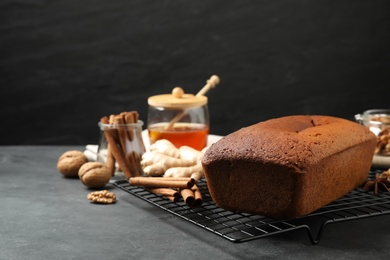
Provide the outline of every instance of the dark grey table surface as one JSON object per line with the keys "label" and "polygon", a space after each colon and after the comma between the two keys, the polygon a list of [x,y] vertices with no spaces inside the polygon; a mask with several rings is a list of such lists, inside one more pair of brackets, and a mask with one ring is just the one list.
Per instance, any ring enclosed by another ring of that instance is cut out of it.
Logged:
{"label": "dark grey table surface", "polygon": [[0,259],[155,259],[304,259],[390,259],[388,243],[390,239],[390,215],[386,215],[328,225],[324,230],[320,243],[316,245],[310,243],[306,231],[301,229],[246,242],[234,243],[175,216],[113,186],[106,186],[117,194],[118,203],[110,205],[97,205],[91,203],[85,198],[90,191],[77,179],[67,179],[57,172],[56,167],[57,159],[63,152],[74,149],[83,151],[84,147],[64,146],[0,146]]}

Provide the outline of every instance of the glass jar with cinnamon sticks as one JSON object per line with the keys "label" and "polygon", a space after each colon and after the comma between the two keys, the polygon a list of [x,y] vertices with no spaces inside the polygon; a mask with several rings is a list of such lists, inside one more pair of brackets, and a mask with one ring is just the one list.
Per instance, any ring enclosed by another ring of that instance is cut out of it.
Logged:
{"label": "glass jar with cinnamon sticks", "polygon": [[145,148],[142,136],[142,131],[143,121],[138,119],[138,114],[135,110],[130,112],[123,112],[117,115],[106,116],[102,118],[98,124],[100,128],[100,138],[98,150],[97,160],[107,165],[113,176],[123,177],[127,179],[131,177],[142,176],[143,172],[140,164]]}

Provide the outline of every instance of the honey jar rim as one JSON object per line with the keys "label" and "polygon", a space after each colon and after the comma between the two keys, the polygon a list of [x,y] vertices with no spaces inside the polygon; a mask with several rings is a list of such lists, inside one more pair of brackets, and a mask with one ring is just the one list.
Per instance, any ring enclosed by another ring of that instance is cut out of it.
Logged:
{"label": "honey jar rim", "polygon": [[205,96],[196,96],[192,94],[184,94],[181,98],[175,97],[171,94],[160,94],[162,95],[157,95],[149,97],[148,100],[148,104],[151,106],[155,107],[174,108],[182,108],[199,107],[207,104],[208,100],[209,99]]}

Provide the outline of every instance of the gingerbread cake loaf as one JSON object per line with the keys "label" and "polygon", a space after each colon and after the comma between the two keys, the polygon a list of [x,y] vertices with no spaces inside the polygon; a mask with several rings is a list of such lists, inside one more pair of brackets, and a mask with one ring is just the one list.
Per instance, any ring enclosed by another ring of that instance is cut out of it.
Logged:
{"label": "gingerbread cake loaf", "polygon": [[368,128],[351,121],[339,118],[327,116],[309,116],[297,115],[268,120],[239,130],[226,136],[210,147],[206,152],[202,161],[203,168],[211,197],[218,206],[227,210],[237,212],[243,212],[262,215],[278,219],[283,218],[294,218],[306,215],[343,196],[362,184],[366,179],[370,169],[376,143],[376,137]]}

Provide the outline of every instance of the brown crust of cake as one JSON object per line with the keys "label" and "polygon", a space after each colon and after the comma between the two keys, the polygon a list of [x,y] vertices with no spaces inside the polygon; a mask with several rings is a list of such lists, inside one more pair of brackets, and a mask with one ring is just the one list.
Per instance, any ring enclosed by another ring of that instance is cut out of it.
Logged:
{"label": "brown crust of cake", "polygon": [[375,147],[376,137],[367,128],[348,120],[326,116],[288,116],[259,123],[239,130],[223,138],[207,150],[202,161],[210,194],[217,205],[231,211],[244,212],[263,215],[275,218],[293,218],[306,215],[341,197],[361,184],[366,178],[370,168]]}

